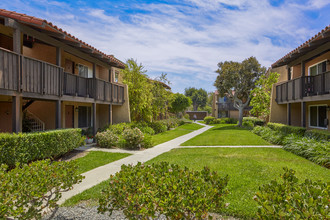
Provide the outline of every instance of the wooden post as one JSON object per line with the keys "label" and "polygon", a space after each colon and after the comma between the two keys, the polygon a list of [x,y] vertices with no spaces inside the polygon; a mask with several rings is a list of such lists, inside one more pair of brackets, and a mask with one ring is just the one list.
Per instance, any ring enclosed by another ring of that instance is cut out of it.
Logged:
{"label": "wooden post", "polygon": [[96,102],[94,102],[92,108],[92,116],[93,126],[92,124],[93,132],[94,137],[95,135],[97,130],[96,127]]}
{"label": "wooden post", "polygon": [[61,127],[61,100],[57,100],[56,103],[55,118],[55,127],[56,129],[60,129]]}
{"label": "wooden post", "polygon": [[291,103],[288,103],[287,106],[287,124],[290,125],[291,125]]}
{"label": "wooden post", "polygon": [[301,102],[301,125],[302,127],[306,127],[306,102]]}
{"label": "wooden post", "polygon": [[291,68],[289,66],[287,70],[288,74],[288,80],[291,80]]}
{"label": "wooden post", "polygon": [[301,63],[301,98],[302,100],[305,95],[305,64],[303,60]]}
{"label": "wooden post", "polygon": [[21,45],[22,47],[21,42],[21,32],[20,30],[15,28],[13,31],[13,51],[16,53],[20,54],[22,53],[21,48],[22,48]]}
{"label": "wooden post", "polygon": [[13,96],[12,99],[12,131],[16,133],[21,132],[21,100],[19,96]]}
{"label": "wooden post", "polygon": [[109,104],[109,120],[108,121],[109,125],[112,125],[112,104]]}

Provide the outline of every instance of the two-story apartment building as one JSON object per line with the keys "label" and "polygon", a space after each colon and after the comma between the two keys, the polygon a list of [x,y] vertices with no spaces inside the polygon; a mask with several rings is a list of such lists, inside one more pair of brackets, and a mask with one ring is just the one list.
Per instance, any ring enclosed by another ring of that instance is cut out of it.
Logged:
{"label": "two-story apartment building", "polygon": [[98,128],[107,124],[130,121],[127,85],[122,84],[122,80],[120,76],[120,70],[125,68],[125,64],[111,55],[107,55],[59,28],[48,21],[27,15],[0,9],[0,132],[19,132],[23,130],[44,130],[62,128],[82,128],[93,127],[94,133]]}
{"label": "two-story apartment building", "polygon": [[272,71],[280,74],[279,82],[273,85],[272,93],[270,121],[303,127],[330,130],[329,122],[330,112],[330,26],[328,26],[306,42],[277,61],[272,66]]}
{"label": "two-story apartment building", "polygon": [[[214,93],[212,105],[212,116],[216,118],[225,118],[225,117],[238,119],[239,117],[239,113],[238,109],[235,108],[234,105],[233,101],[231,100],[227,97],[222,97],[220,96],[218,91],[215,91]],[[244,117],[249,115],[249,112],[251,108],[250,106],[249,106],[244,109],[243,114]]]}

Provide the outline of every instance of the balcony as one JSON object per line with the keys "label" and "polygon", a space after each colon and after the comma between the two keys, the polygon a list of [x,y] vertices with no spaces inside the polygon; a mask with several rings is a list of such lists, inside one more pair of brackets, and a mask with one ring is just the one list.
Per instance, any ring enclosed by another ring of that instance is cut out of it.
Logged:
{"label": "balcony", "polygon": [[124,101],[124,86],[120,84],[107,82],[100,79],[92,78],[86,78],[68,73],[64,72],[62,67],[20,55],[10,51],[0,48],[0,94],[9,95],[19,92],[25,97],[51,99],[59,99],[64,96],[89,98],[98,101],[118,104],[122,104]]}
{"label": "balcony", "polygon": [[308,98],[308,101],[313,101],[322,100],[319,96],[329,94],[330,90],[330,71],[314,76],[305,76],[291,80],[287,81],[276,86],[276,101],[278,104],[282,104],[286,103],[306,101]]}

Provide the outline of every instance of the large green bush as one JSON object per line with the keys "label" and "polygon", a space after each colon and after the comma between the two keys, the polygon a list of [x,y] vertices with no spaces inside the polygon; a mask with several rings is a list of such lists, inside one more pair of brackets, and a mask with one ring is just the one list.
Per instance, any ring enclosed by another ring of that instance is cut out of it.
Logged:
{"label": "large green bush", "polygon": [[13,167],[17,162],[22,163],[26,163],[37,160],[49,158],[55,158],[64,154],[84,144],[84,137],[81,136],[81,129],[64,129],[60,130],[55,130],[43,132],[11,134],[7,133],[0,133],[0,164],[3,163]]}
{"label": "large green bush", "polygon": [[300,183],[295,175],[295,171],[284,168],[285,172],[281,177],[283,181],[282,183],[275,180],[272,181],[268,184],[261,186],[255,197],[255,199],[259,206],[257,214],[259,219],[330,219],[330,212],[329,203],[330,199],[329,192],[330,187],[329,183],[324,183],[320,181],[316,182],[313,182],[307,178],[304,182]]}
{"label": "large green bush", "polygon": [[330,142],[321,140],[317,140],[312,138],[305,137],[301,137],[297,135],[293,134],[292,134],[285,137],[283,142],[284,144],[283,149],[284,149],[295,154],[303,157],[320,165],[330,168]]}
{"label": "large green bush", "polygon": [[270,128],[276,131],[282,132],[284,136],[291,134],[295,134],[301,136],[303,136],[305,134],[306,128],[303,127],[291,126],[278,123],[272,123],[270,122],[266,125]]}
{"label": "large green bush", "polygon": [[154,218],[162,214],[169,219],[200,219],[207,218],[209,213],[224,207],[224,197],[227,193],[226,187],[228,182],[228,176],[222,178],[215,172],[211,172],[207,167],[200,171],[194,171],[187,168],[181,168],[177,165],[162,162],[158,164],[146,165],[139,163],[135,166],[129,165],[123,165],[121,171],[110,177],[110,183],[104,191],[99,203],[98,210],[102,213],[109,211],[110,215],[115,210],[122,210],[127,218],[132,219],[147,219]]}
{"label": "large green bush", "polygon": [[142,145],[144,138],[144,136],[140,129],[136,128],[132,128],[134,129],[125,129],[123,132],[122,137],[124,141],[123,144],[124,145],[123,147],[127,149],[140,149],[144,146]]}
{"label": "large green bush", "polygon": [[73,184],[80,183],[83,177],[77,173],[77,166],[74,161],[68,162],[52,162],[49,160],[31,162],[30,164],[18,165],[15,168],[8,171],[8,166],[3,164],[0,168],[0,219],[14,218],[15,219],[41,219],[42,212],[48,209],[52,209],[57,206],[56,202],[60,199],[61,193],[72,188]]}
{"label": "large green bush", "polygon": [[168,129],[167,125],[160,121],[155,121],[151,122],[148,124],[150,128],[151,127],[155,132],[155,134],[161,133],[167,131]]}
{"label": "large green bush", "polygon": [[204,119],[204,122],[207,124],[213,124],[215,120],[215,117],[210,116],[206,116]]}
{"label": "large green bush", "polygon": [[110,148],[118,146],[119,140],[119,136],[111,130],[107,130],[103,132],[98,132],[95,137],[98,145],[103,148]]}

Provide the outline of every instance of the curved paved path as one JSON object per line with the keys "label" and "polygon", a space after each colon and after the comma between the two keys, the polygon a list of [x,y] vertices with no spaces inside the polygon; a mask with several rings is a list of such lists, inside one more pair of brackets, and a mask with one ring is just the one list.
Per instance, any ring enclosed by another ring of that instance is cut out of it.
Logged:
{"label": "curved paved path", "polygon": [[[79,184],[74,185],[72,190],[62,193],[62,196],[58,203],[58,204],[62,204],[66,200],[79,193],[96,185],[105,180],[109,179],[110,175],[120,171],[122,164],[127,164],[125,165],[131,164],[135,165],[139,162],[145,162],[150,160],[162,154],[180,146],[181,144],[194,137],[204,132],[212,127],[204,124],[198,123],[199,124],[205,126],[200,129],[179,137],[164,143],[157,145],[152,148],[141,151],[132,151],[133,155],[124,158],[94,169],[89,171],[82,174],[86,178]],[[129,150],[125,152],[130,152]],[[119,152],[119,150],[116,151]]]}

